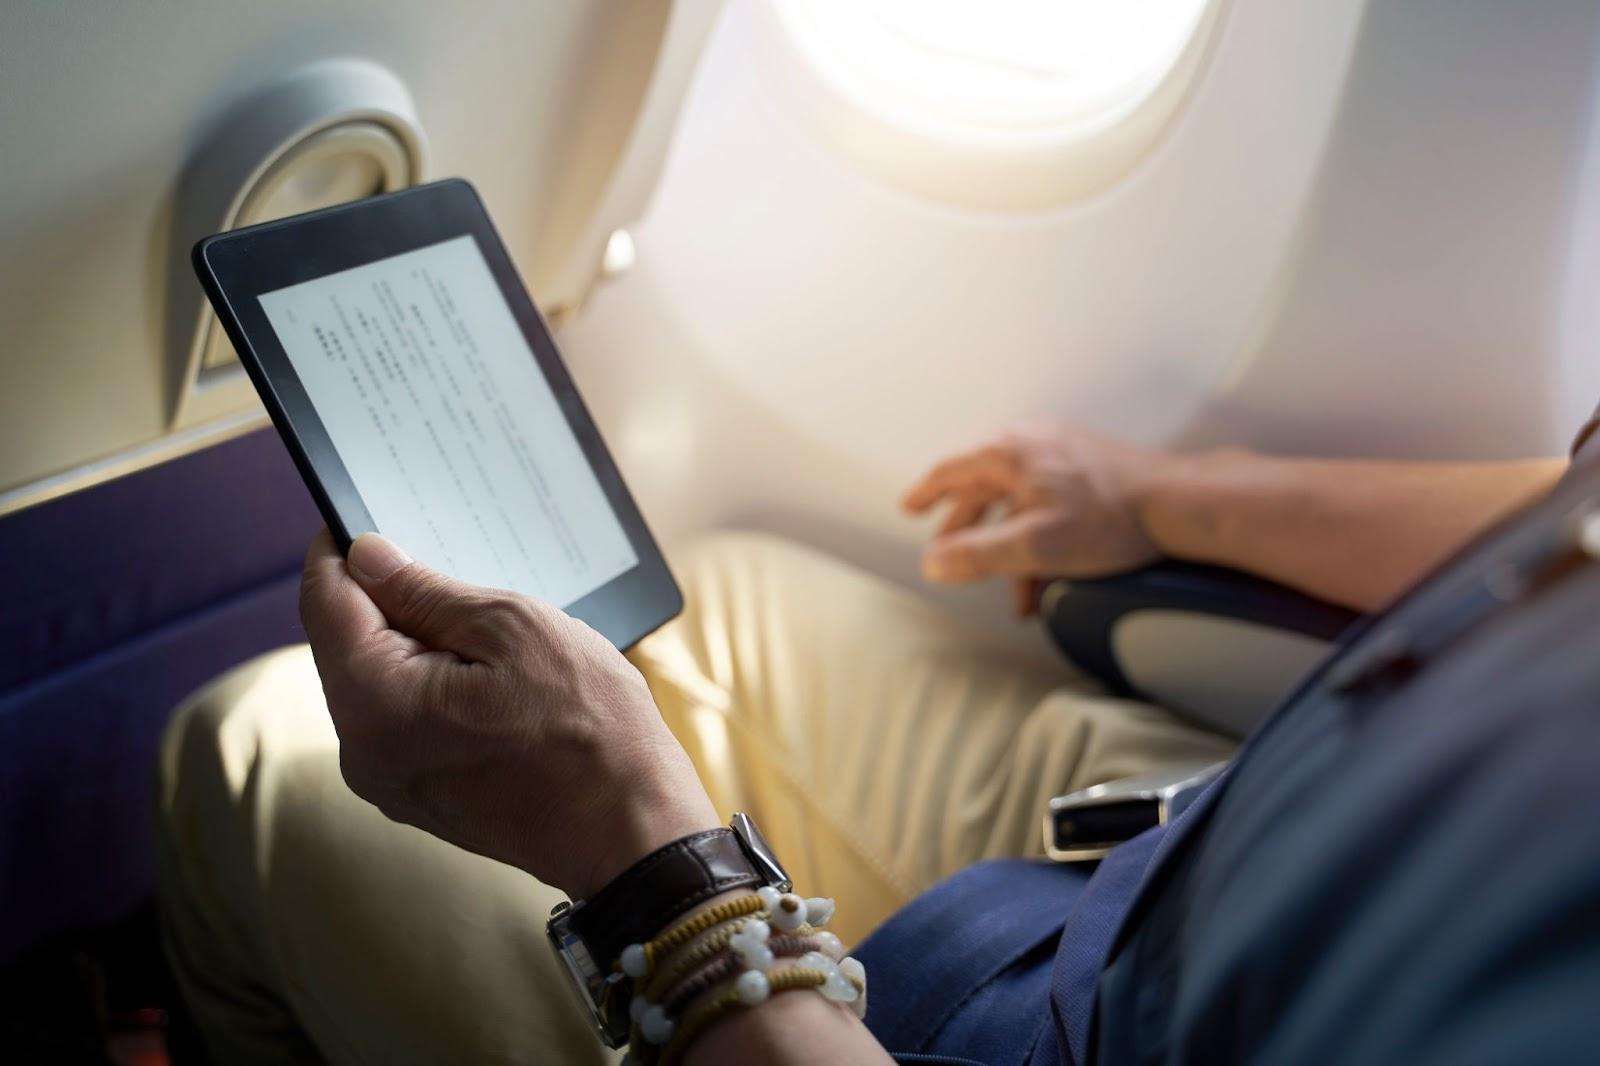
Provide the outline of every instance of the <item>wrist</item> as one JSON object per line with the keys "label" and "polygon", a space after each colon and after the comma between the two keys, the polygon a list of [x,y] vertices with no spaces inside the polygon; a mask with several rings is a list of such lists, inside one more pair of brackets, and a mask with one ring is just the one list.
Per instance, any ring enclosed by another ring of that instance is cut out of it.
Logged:
{"label": "wrist", "polygon": [[571,884],[558,885],[573,899],[588,899],[644,857],[673,841],[704,831],[721,827],[716,812],[700,783],[691,773],[687,779],[647,784],[644,778],[637,779],[633,785],[615,788],[591,838],[595,850],[574,873]]}
{"label": "wrist", "polygon": [[562,902],[553,912],[546,929],[552,946],[579,992],[602,1039],[611,1047],[622,1047],[639,1018],[632,1015],[631,981],[651,978],[654,963],[712,927],[722,925],[731,936],[733,919],[767,907],[784,911],[784,921],[773,923],[787,929],[808,921],[812,902],[823,908],[818,925],[832,913],[832,901],[808,901],[781,894],[790,890],[789,877],[752,820],[739,812],[729,825],[677,836],[636,859],[601,886],[572,903]]}
{"label": "wrist", "polygon": [[1159,452],[1132,482],[1129,494],[1136,519],[1148,540],[1165,557],[1200,562],[1216,562],[1226,560],[1230,518],[1226,498],[1258,457],[1244,448],[1226,447],[1194,453]]}
{"label": "wrist", "polygon": [[754,1061],[776,1066],[807,1066],[820,1062],[880,1062],[892,1066],[892,1061],[855,1015],[814,994],[776,996],[759,1009],[735,1013],[724,1022],[708,1029],[701,1038],[688,1046],[683,1060],[686,1066]]}

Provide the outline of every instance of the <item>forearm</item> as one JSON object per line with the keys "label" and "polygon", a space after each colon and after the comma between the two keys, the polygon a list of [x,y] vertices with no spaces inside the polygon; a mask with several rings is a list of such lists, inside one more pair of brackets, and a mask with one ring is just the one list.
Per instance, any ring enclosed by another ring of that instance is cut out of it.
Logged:
{"label": "forearm", "polygon": [[[347,561],[324,530],[308,552],[301,594],[302,615],[340,742],[340,770],[350,788],[389,817],[515,867],[583,902],[585,921],[630,941],[665,921],[671,928],[695,913],[677,914],[690,901],[733,881],[748,883],[767,870],[751,838],[736,844],[716,831],[721,821],[686,752],[665,726],[644,679],[602,635],[549,604],[463,583],[417,563],[391,542],[372,532],[355,539]],[[816,991],[795,989],[717,1023],[686,1047],[691,1062],[886,1062],[887,1058],[853,1014]],[[573,921],[574,909],[556,921],[555,938],[587,997],[594,965],[607,973],[615,956],[636,981],[649,972],[652,953],[606,939],[601,952]],[[837,960],[839,942],[818,937],[807,966],[833,996],[860,1004],[861,973]],[[826,924],[827,916],[773,893],[763,904],[783,911],[761,930]],[[714,916],[729,934],[756,932],[732,919],[756,910],[749,901]],[[664,1004],[640,1000],[640,1027],[672,1024]],[[634,868],[675,841],[684,843],[638,871]],[[635,874],[607,903],[604,889]],[[707,909],[731,898],[724,892],[700,903]],[[683,947],[681,937],[655,948],[669,953]],[[593,1003],[608,1022],[610,1002]],[[774,965],[777,953],[769,953],[758,968]]]}
{"label": "forearm", "polygon": [[1384,606],[1482,528],[1550,489],[1566,466],[1565,460],[1547,459],[1484,463],[1442,463],[1276,458],[1235,450],[1176,457],[1160,465],[1137,490],[1139,516],[1150,539],[1169,557],[1239,568],[1331,601],[1368,611]]}

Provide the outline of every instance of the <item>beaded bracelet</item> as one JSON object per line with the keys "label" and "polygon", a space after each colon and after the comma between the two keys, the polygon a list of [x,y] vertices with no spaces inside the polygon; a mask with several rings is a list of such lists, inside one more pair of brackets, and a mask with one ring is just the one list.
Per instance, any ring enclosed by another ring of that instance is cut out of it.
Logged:
{"label": "beaded bracelet", "polygon": [[[632,1026],[629,1043],[638,1043],[647,1035],[663,1034],[687,1004],[722,981],[735,976],[751,967],[768,968],[776,958],[794,958],[817,952],[835,961],[843,956],[842,944],[835,935],[803,925],[797,933],[772,936],[762,911],[748,919],[731,919],[707,931],[700,939],[692,942],[658,971],[646,988],[634,991],[629,1007]],[[749,922],[761,922],[760,927],[745,929]],[[757,929],[767,930],[765,936],[757,934]]]}
{"label": "beaded bracelet", "polygon": [[[747,971],[741,978],[690,1013],[657,1058],[657,1066],[673,1066],[691,1042],[714,1022],[737,1010],[757,1005],[775,994],[793,990],[814,989],[825,990],[839,975],[838,971],[831,972],[802,966],[780,971],[769,976],[758,971]],[[864,971],[845,976],[857,999],[864,1002],[865,988]],[[747,989],[755,983],[743,987],[745,978],[753,974],[763,977],[763,992],[756,999]],[[853,959],[845,959],[849,963],[855,963],[854,970],[860,971],[860,963]]]}
{"label": "beaded bracelet", "polygon": [[[672,992],[660,1000],[667,1017],[677,1017],[690,1002],[723,982],[740,974],[745,968],[745,961],[737,953],[728,953],[712,959],[670,986]],[[784,935],[772,937],[768,945],[776,958],[796,958],[819,950],[818,938]]]}
{"label": "beaded bracelet", "polygon": [[636,981],[649,977],[658,958],[685,943],[700,933],[729,919],[752,914],[764,908],[764,901],[759,895],[753,894],[720,903],[679,924],[649,943],[626,946],[614,966]]}
{"label": "beaded bracelet", "polygon": [[[750,916],[727,919],[707,929],[665,959],[642,990],[636,980],[629,1007],[632,1029],[630,1042],[660,1043],[666,1036],[678,1011],[667,1007],[668,993],[724,953],[737,970],[752,968],[767,969],[779,955],[798,956],[812,950],[825,951],[835,960],[843,955],[842,944],[836,936],[803,923],[793,932],[772,937],[767,911],[759,911]],[[820,922],[832,913],[818,907]]]}
{"label": "beaded bracelet", "polygon": [[[763,1003],[775,991],[814,987],[830,1000],[849,1005],[858,1016],[864,1016],[866,1003],[865,970],[857,960],[845,957],[838,936],[819,928],[833,916],[834,901],[820,897],[806,899],[765,886],[750,896],[727,900],[677,925],[647,944],[629,945],[616,967],[632,980],[630,1062],[664,1062],[679,1054],[693,1037],[726,1012]],[[798,958],[795,967],[772,971],[778,957]],[[707,995],[707,999],[679,1020],[684,1011]]]}
{"label": "beaded bracelet", "polygon": [[781,894],[768,885],[752,894],[725,901],[686,920],[648,943],[627,945],[612,967],[637,981],[650,978],[655,970],[657,960],[704,932],[731,919],[765,911],[771,924],[785,932],[796,932],[809,923],[819,927],[831,918],[834,908],[833,900],[819,897],[804,900],[792,893]]}
{"label": "beaded bracelet", "polygon": [[729,940],[738,933],[748,918],[741,916],[723,922],[705,931],[701,937],[685,945],[680,952],[672,957],[669,965],[660,966],[641,990],[636,983],[635,998],[642,997],[652,1002],[661,1000],[666,990],[682,980],[687,973],[718,955],[727,948]]}

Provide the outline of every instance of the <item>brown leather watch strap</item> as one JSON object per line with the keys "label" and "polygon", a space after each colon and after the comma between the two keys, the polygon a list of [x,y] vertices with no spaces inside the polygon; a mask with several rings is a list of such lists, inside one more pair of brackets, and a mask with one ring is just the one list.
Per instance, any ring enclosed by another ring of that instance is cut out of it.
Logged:
{"label": "brown leather watch strap", "polygon": [[589,899],[575,903],[569,918],[596,965],[606,972],[627,945],[651,940],[683,913],[717,894],[733,890],[758,887],[766,882],[732,829],[720,828],[685,837],[661,847],[624,871]]}

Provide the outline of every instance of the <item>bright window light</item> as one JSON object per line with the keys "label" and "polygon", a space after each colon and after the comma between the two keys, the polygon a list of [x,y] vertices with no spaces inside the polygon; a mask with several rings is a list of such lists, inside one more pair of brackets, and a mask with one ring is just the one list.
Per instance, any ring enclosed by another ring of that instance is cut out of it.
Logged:
{"label": "bright window light", "polygon": [[777,0],[784,18],[824,76],[862,105],[901,125],[961,137],[999,133],[1094,128],[1115,120],[1146,97],[1170,71],[1192,38],[1209,0]]}
{"label": "bright window light", "polygon": [[[826,92],[890,135],[951,148],[1007,153],[1049,151],[1052,167],[1064,151],[1138,119],[1139,135],[1122,137],[1123,144],[1149,141],[1152,129],[1169,115],[1186,75],[1196,67],[1202,31],[1221,0],[767,0],[784,34]],[[871,136],[858,129],[850,139]]]}

